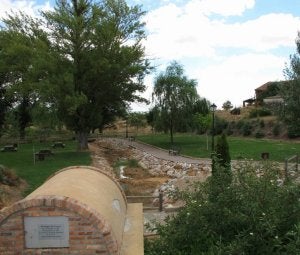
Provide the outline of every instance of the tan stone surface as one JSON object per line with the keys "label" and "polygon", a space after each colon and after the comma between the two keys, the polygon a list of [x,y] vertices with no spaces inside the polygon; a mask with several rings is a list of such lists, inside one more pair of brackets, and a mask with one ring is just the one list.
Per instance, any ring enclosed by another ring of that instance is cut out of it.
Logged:
{"label": "tan stone surface", "polygon": [[144,253],[143,236],[143,222],[144,224],[143,215],[143,207],[142,203],[132,203],[128,205],[125,228],[124,227],[123,245],[121,250],[121,254],[124,255],[143,255]]}

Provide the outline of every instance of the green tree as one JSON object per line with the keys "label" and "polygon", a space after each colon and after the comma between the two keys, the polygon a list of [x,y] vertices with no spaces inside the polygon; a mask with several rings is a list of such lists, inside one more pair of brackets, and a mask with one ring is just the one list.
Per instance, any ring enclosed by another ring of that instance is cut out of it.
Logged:
{"label": "green tree", "polygon": [[149,63],[145,58],[141,40],[145,38],[144,25],[140,19],[144,14],[138,6],[128,7],[124,0],[107,0],[97,3],[87,0],[75,0],[71,2],[59,0],[53,12],[45,12],[44,16],[47,21],[47,25],[49,36],[52,40],[52,54],[56,56],[55,71],[52,76],[51,84],[55,84],[56,102],[60,116],[70,129],[74,130],[78,138],[80,149],[87,149],[87,136],[90,131],[96,128],[100,128],[114,116],[124,114],[127,104],[135,100],[144,100],[135,94],[137,91],[142,92],[145,88],[142,80],[149,69]]}
{"label": "green tree", "polygon": [[192,79],[188,79],[184,74],[183,68],[180,64],[174,61],[167,67],[165,72],[158,75],[155,80],[153,96],[153,100],[159,112],[160,121],[165,130],[168,130],[170,133],[170,140],[171,144],[174,144],[173,136],[174,132],[187,125],[192,125],[193,115],[193,108],[194,104],[199,97],[196,90],[196,81]]}
{"label": "green tree", "polygon": [[10,102],[10,106],[14,108],[18,122],[21,140],[25,135],[25,128],[31,123],[31,111],[35,103],[40,99],[39,90],[39,86],[44,79],[46,72],[44,68],[48,60],[46,47],[49,42],[46,38],[46,34],[40,27],[42,23],[39,19],[34,19],[22,13],[17,13],[19,14],[10,15],[1,22],[3,22],[3,26],[0,31],[0,70],[2,87],[4,87],[6,102]]}
{"label": "green tree", "polygon": [[287,124],[288,128],[288,135],[292,138],[296,137],[300,137],[300,32],[296,40],[297,52],[290,57],[290,65],[284,70],[286,78],[290,81],[281,86],[280,93],[284,100],[284,104],[280,115],[283,121]]}
{"label": "green tree", "polygon": [[233,107],[232,103],[228,100],[227,101],[223,103],[222,108],[226,111],[228,111],[233,108]]}
{"label": "green tree", "polygon": [[218,163],[222,166],[226,168],[230,167],[231,158],[230,155],[229,146],[225,134],[222,134],[222,135],[218,137],[216,147],[216,156],[218,159]]}
{"label": "green tree", "polygon": [[138,133],[138,129],[141,127],[147,126],[146,125],[146,118],[144,113],[135,112],[128,114],[128,120],[127,118],[128,123],[130,126],[134,126],[136,129],[136,133]]}
{"label": "green tree", "polygon": [[[250,255],[255,254],[300,254],[300,205],[298,201],[300,190],[299,184],[287,183],[279,186],[280,170],[277,166],[265,162],[257,167],[248,162],[239,166],[233,174],[231,182],[224,183],[224,176],[221,174],[203,183],[198,183],[189,191],[179,193],[178,197],[185,201],[185,206],[174,216],[167,219],[165,224],[154,226],[160,237],[146,242],[145,249],[145,255],[168,255],[179,254],[183,255],[238,254]],[[213,199],[209,199],[212,193],[217,194]]]}

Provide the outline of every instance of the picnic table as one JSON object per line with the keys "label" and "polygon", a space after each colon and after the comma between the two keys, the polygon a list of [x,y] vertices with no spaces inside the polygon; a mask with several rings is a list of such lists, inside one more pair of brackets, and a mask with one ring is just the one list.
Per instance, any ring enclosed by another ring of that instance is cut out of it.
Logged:
{"label": "picnic table", "polygon": [[65,148],[65,144],[61,142],[56,142],[52,144],[52,148]]}
{"label": "picnic table", "polygon": [[15,145],[5,145],[1,150],[1,152],[16,152],[17,150],[17,145],[13,144]]}
{"label": "picnic table", "polygon": [[54,155],[52,151],[48,149],[41,149],[40,151],[34,154],[35,158],[35,160],[40,160],[40,161],[44,160],[46,156],[49,156]]}

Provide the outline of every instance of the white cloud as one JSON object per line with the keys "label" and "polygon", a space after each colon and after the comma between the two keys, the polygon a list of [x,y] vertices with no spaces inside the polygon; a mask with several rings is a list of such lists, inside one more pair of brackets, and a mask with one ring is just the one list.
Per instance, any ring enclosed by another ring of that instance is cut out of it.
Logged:
{"label": "white cloud", "polygon": [[42,11],[48,10],[52,9],[51,8],[49,1],[46,2],[42,5],[38,5],[35,1],[25,0],[16,1],[12,0],[1,0],[0,3],[0,18],[4,18],[6,15],[6,13],[17,12],[21,11],[27,14],[28,15],[34,16],[38,16],[39,15],[39,11],[44,10]]}
{"label": "white cloud", "polygon": [[193,12],[202,13],[206,15],[217,14],[224,16],[242,15],[245,10],[253,8],[255,4],[255,0],[190,0],[186,6],[187,13],[188,12]]}
{"label": "white cloud", "polygon": [[270,54],[246,54],[242,55],[236,55],[228,58],[218,64],[208,66],[207,68],[195,70],[190,75],[198,80],[198,93],[212,102],[216,103],[219,108],[226,100],[230,100],[235,106],[241,106],[243,100],[250,98],[254,96],[254,89],[269,81],[280,80],[284,79],[283,74],[284,64],[287,59],[281,57],[277,57]]}
{"label": "white cloud", "polygon": [[[249,50],[260,52],[266,52],[271,49],[275,49],[282,46],[294,46],[294,42],[300,25],[300,18],[289,14],[272,14],[264,15],[256,19],[242,23],[238,22],[230,24],[223,20],[216,20],[210,18],[201,7],[205,2],[208,6],[211,2],[211,11],[218,11],[213,9],[217,0],[191,0],[184,7],[179,7],[174,4],[169,4],[152,11],[148,13],[145,19],[147,29],[149,33],[147,40],[145,43],[148,55],[168,60],[189,57],[215,57],[216,48],[221,47],[251,49]],[[231,11],[226,11],[226,13],[237,14],[253,5],[253,1],[240,0],[242,1],[226,0],[233,3]],[[227,1],[223,0],[222,3]]]}

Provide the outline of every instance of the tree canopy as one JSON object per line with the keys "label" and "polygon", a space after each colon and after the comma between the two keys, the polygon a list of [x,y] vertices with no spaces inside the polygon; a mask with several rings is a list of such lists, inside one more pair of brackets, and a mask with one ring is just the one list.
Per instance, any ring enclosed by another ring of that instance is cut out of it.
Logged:
{"label": "tree canopy", "polygon": [[170,136],[171,144],[174,144],[173,137],[173,133],[188,125],[192,125],[191,123],[193,119],[192,117],[194,104],[198,99],[199,97],[197,93],[196,86],[197,85],[196,81],[192,79],[188,79],[184,74],[184,70],[182,66],[174,60],[166,69],[164,73],[160,73],[155,80],[153,96],[153,100],[156,106],[156,113],[158,113],[158,117],[163,128],[170,132]]}
{"label": "tree canopy", "polygon": [[285,83],[280,89],[280,92],[284,100],[284,104],[281,112],[281,116],[283,120],[288,126],[288,134],[290,138],[300,137],[300,32],[298,35],[296,42],[297,52],[290,57],[290,62],[289,66],[285,70],[285,75],[289,82]]}
{"label": "tree canopy", "polygon": [[[43,20],[29,18],[22,15],[13,15],[4,21],[4,29],[6,34],[23,37],[22,42],[32,42],[32,35],[36,35],[36,47],[29,45],[15,61],[19,66],[25,61],[29,63],[26,67],[28,78],[23,75],[21,88],[25,91],[31,91],[30,88],[36,81],[38,86],[33,90],[38,95],[39,107],[52,108],[69,129],[73,130],[77,135],[81,149],[87,148],[87,135],[92,129],[102,128],[104,124],[112,120],[114,116],[125,114],[128,103],[136,100],[145,101],[135,92],[143,92],[145,88],[143,79],[150,69],[149,63],[145,56],[142,41],[145,37],[144,24],[141,20],[144,13],[139,6],[128,7],[124,0],[106,0],[99,2],[87,0],[76,0],[70,1],[58,0],[53,11],[42,12]],[[7,51],[9,56],[0,67],[0,73],[7,73],[4,66],[15,67],[9,61],[12,57],[12,51]],[[24,47],[20,41],[15,40],[16,48]],[[23,56],[28,53],[30,57]],[[9,45],[4,45],[7,50]]]}

